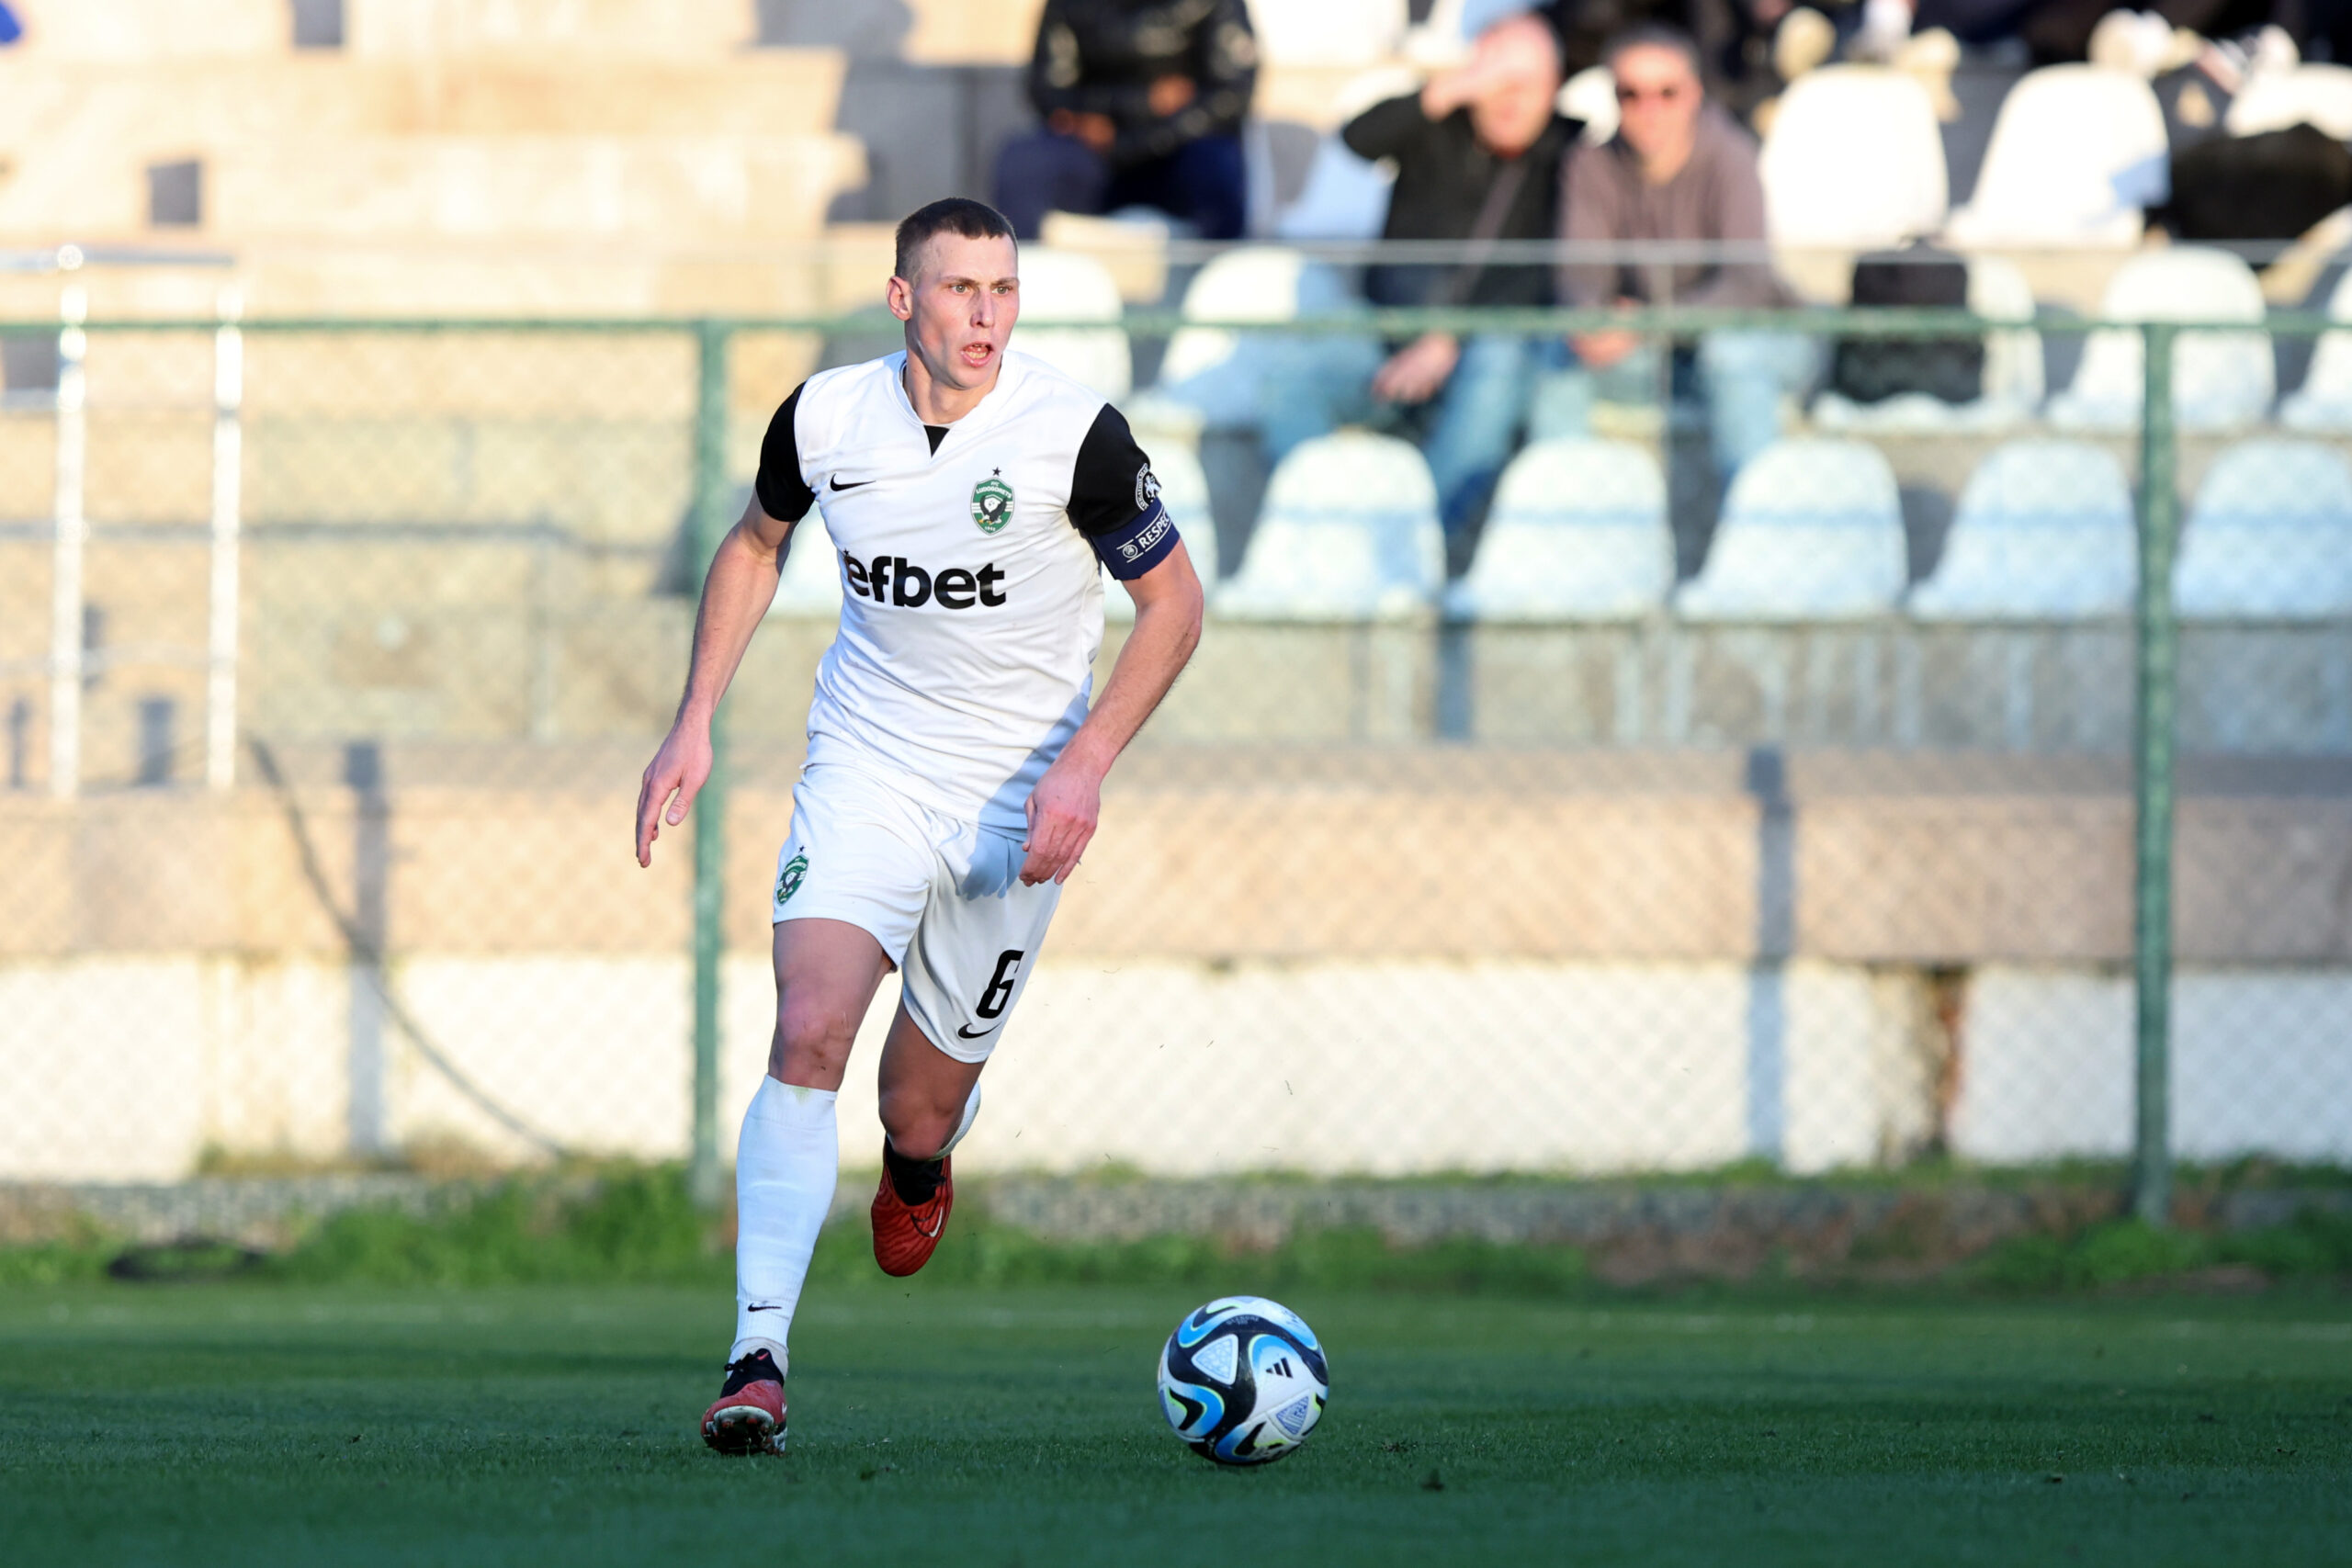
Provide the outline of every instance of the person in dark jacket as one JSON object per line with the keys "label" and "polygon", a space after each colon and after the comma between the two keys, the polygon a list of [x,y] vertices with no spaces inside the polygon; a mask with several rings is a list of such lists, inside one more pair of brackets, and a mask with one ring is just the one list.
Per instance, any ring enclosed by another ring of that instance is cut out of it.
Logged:
{"label": "person in dark jacket", "polygon": [[1029,77],[1030,97],[1044,123],[1042,129],[1007,142],[996,167],[996,202],[1023,239],[1035,239],[1048,210],[1099,214],[1131,206],[1156,207],[1212,241],[1240,238],[1247,217],[1245,165],[1238,132],[1254,88],[1258,51],[1244,0],[1046,0]]}
{"label": "person in dark jacket", "polygon": [[[1375,105],[1343,128],[1342,140],[1360,157],[1393,160],[1397,170],[1383,237],[1401,241],[1549,241],[1555,231],[1561,164],[1579,128],[1555,111],[1562,73],[1556,38],[1541,19],[1522,13],[1485,29],[1467,65],[1434,77],[1419,93]],[[1428,333],[1386,352],[1361,340],[1330,339],[1323,352],[1299,359],[1265,397],[1264,442],[1270,462],[1339,423],[1371,417],[1375,403],[1425,408],[1422,446],[1438,489],[1442,519],[1450,535],[1466,529],[1480,512],[1515,442],[1548,342],[1513,335]],[[1544,265],[1459,264],[1375,266],[1365,278],[1366,295],[1383,307],[1542,306],[1551,302],[1553,280]]]}

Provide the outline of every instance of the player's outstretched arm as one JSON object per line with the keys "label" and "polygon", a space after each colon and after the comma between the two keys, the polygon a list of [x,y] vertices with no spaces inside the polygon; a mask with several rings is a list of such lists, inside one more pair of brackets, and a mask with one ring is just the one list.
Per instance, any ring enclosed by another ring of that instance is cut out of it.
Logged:
{"label": "player's outstretched arm", "polygon": [[636,853],[640,866],[650,866],[653,844],[664,821],[673,828],[682,823],[712,769],[710,722],[752,635],[775,596],[784,555],[794,524],[771,518],[754,497],[739,521],[721,540],[706,578],[697,615],[684,694],[672,728],[643,775],[636,814]]}
{"label": "player's outstretched arm", "polygon": [[1101,786],[1111,767],[1173,684],[1197,646],[1202,632],[1204,592],[1181,540],[1165,560],[1125,584],[1136,606],[1136,623],[1091,714],[1034,789],[1026,805],[1029,827],[1022,880],[1027,885],[1067,881],[1094,833],[1099,820]]}

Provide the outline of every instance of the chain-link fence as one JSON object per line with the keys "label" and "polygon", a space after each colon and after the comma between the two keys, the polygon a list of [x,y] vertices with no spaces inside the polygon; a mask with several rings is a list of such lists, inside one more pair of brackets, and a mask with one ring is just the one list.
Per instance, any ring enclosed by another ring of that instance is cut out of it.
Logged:
{"label": "chain-link fence", "polygon": [[[2039,332],[1973,316],[1888,311],[1758,318],[1437,312],[1250,328],[1161,318],[1024,327],[1019,336],[1123,402],[1214,592],[1194,665],[1112,779],[1104,821],[996,1062],[970,1161],[995,1169],[1657,1172],[1758,1161],[1801,1173],[1946,1157],[1996,1166],[2144,1154],[2352,1163],[2352,399],[2327,400],[2352,341],[2301,320],[2237,335],[2159,325]],[[514,1161],[552,1149],[723,1157],[773,1026],[766,908],[815,662],[830,640],[839,565],[811,520],[725,709],[729,759],[696,820],[640,872],[628,848],[637,777],[675,705],[702,558],[740,507],[772,407],[809,370],[890,347],[870,323],[221,323],[6,328],[56,354],[0,411],[0,705],[8,718],[0,820],[0,1178],[98,1180],[381,1158]],[[1396,347],[1441,326],[1491,400],[1464,411],[1349,401]],[[1976,399],[1848,398],[1853,370],[1950,352],[1977,363]],[[871,1051],[849,1082],[850,1158],[863,1159]],[[2274,356],[2312,361],[2294,396],[2275,401]]]}

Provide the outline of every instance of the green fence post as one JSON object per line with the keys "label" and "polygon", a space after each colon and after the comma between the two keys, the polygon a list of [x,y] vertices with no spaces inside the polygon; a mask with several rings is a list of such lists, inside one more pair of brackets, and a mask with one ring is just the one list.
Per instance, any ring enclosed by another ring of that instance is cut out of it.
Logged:
{"label": "green fence post", "polygon": [[2176,430],[2171,392],[2175,328],[2152,322],[2143,329],[2145,357],[2137,614],[2134,971],[2136,1013],[2135,1108],[2132,1211],[2142,1221],[2159,1226],[2169,1223],[2171,1172],[2169,1143],[2170,986],[2173,968],[2173,876],[2175,718],[2178,649],[2172,581],[2178,528]]}
{"label": "green fence post", "polygon": [[[695,806],[693,919],[694,992],[691,1194],[704,1209],[716,1209],[722,1190],[718,1140],[718,1098],[719,1069],[719,970],[723,949],[725,818],[729,783],[726,713],[722,703],[711,722],[712,769]],[[728,400],[728,328],[707,320],[696,324],[697,382],[693,455],[693,526],[695,571],[688,575],[697,584],[729,527],[725,468]]]}

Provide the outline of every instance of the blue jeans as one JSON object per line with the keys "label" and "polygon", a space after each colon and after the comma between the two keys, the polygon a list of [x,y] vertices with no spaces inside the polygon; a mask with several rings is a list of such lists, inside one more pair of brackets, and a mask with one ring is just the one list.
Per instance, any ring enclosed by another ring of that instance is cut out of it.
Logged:
{"label": "blue jeans", "polygon": [[1239,239],[1247,218],[1247,180],[1242,147],[1237,135],[1207,136],[1184,144],[1168,156],[1119,169],[1078,139],[1042,130],[1009,140],[1000,152],[995,172],[995,203],[1012,223],[1019,239],[1035,240],[1047,210],[1100,215],[1131,206],[1152,207],[1192,225],[1204,240]]}
{"label": "blue jeans", "polygon": [[[1538,377],[1556,360],[1556,346],[1544,338],[1479,334],[1462,341],[1457,365],[1430,404],[1421,446],[1436,485],[1442,522],[1449,535],[1460,532],[1478,515],[1515,446]],[[1378,342],[1365,338],[1292,339],[1265,378],[1261,433],[1269,463],[1277,463],[1300,443],[1345,424],[1364,423],[1374,416],[1376,406],[1370,381],[1386,356]]]}
{"label": "blue jeans", "polygon": [[[1800,389],[1814,375],[1819,352],[1814,340],[1791,333],[1754,331],[1708,333],[1695,347],[1673,350],[1667,391],[1672,399],[1702,403],[1708,419],[1711,450],[1718,474],[1724,482],[1781,434],[1781,400]],[[1657,344],[1646,344],[1615,364],[1600,369],[1583,367],[1568,350],[1566,368],[1545,377],[1529,416],[1531,439],[1589,434],[1591,407],[1597,400],[1647,405],[1659,400],[1660,370]]]}

